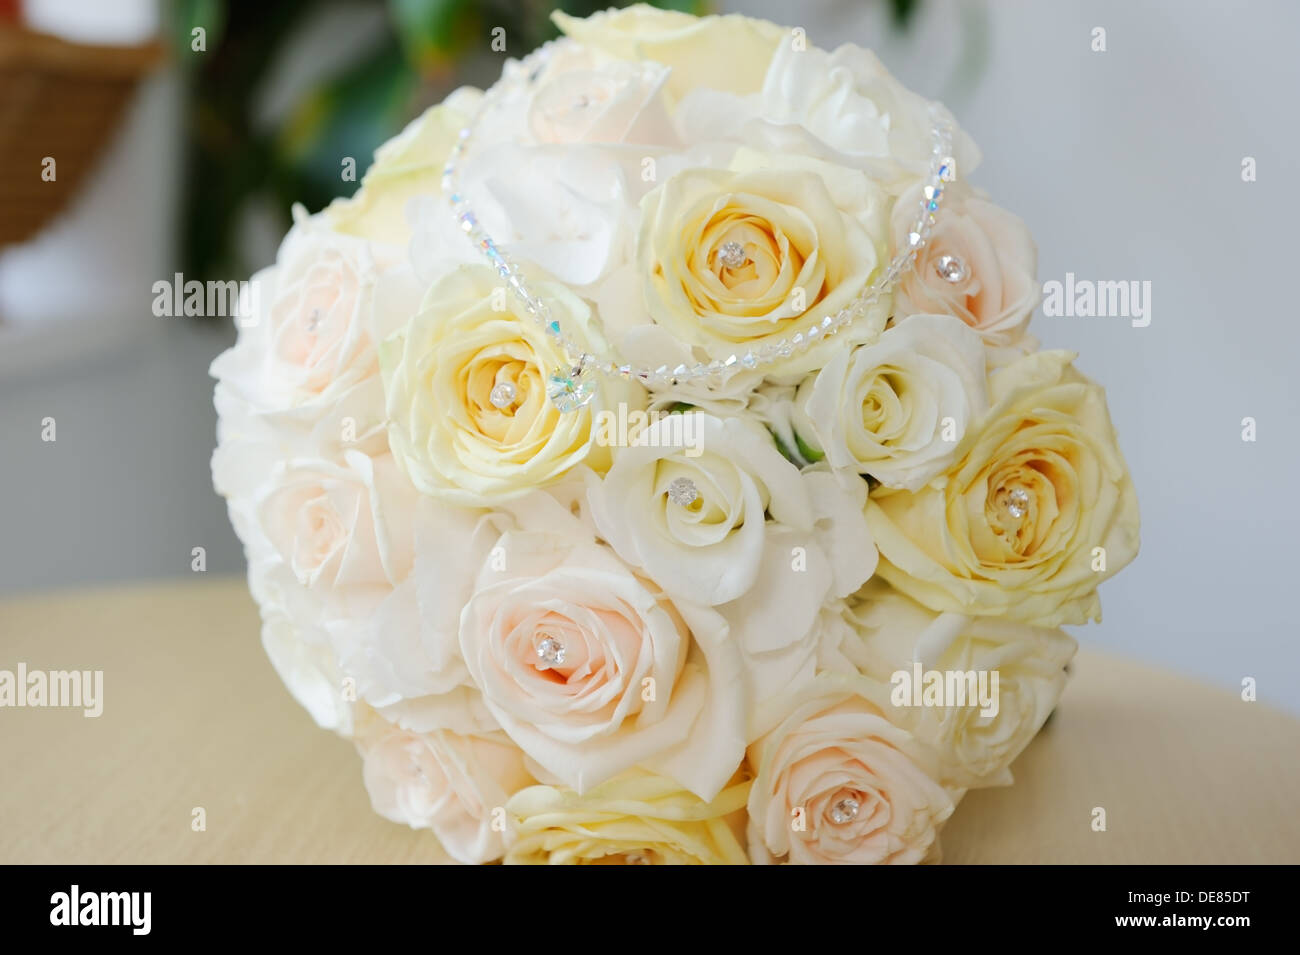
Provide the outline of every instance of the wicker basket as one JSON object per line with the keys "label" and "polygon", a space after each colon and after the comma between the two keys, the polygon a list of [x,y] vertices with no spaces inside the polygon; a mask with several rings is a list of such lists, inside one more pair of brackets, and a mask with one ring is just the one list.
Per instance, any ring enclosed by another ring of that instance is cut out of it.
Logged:
{"label": "wicker basket", "polygon": [[[106,47],[75,44],[0,22],[0,246],[26,240],[39,231],[71,198],[107,142],[139,79],[161,60],[162,48],[157,43],[139,47]],[[55,158],[55,179],[47,182],[42,175],[45,157]]]}

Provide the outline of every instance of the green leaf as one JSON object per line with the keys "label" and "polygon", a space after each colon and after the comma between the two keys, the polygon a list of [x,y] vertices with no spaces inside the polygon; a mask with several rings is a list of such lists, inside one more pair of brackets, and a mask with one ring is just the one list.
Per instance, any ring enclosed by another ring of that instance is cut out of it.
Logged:
{"label": "green leaf", "polygon": [[798,451],[805,461],[812,463],[816,463],[822,460],[825,456],[824,452],[813,448],[806,444],[802,437],[795,430],[794,437]]}

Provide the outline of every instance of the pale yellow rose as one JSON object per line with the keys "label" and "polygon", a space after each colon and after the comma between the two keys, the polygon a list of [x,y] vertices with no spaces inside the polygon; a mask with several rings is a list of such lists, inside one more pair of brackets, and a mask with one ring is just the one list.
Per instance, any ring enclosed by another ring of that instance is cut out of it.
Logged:
{"label": "pale yellow rose", "polygon": [[471,90],[461,90],[415,119],[398,135],[380,146],[356,193],[351,198],[337,199],[324,212],[325,220],[337,231],[378,242],[406,246],[413,234],[405,214],[408,201],[419,196],[440,196],[443,168],[461,129],[469,122],[473,100],[480,94]]}
{"label": "pale yellow rose", "polygon": [[1119,449],[1102,388],[1073,369],[1071,352],[1049,351],[1028,355],[990,376],[991,409],[958,446],[955,465],[946,478],[914,494],[879,489],[867,503],[867,517],[882,556],[877,573],[899,590],[933,610],[995,616],[1048,627],[1101,619],[1097,585],[1133,560],[1139,547],[1139,516],[1135,490]]}
{"label": "pale yellow rose", "polygon": [[[461,266],[433,284],[416,316],[380,346],[380,362],[386,395],[390,446],[414,485],[424,493],[459,505],[486,506],[513,498],[561,479],[580,463],[602,472],[609,466],[609,449],[597,443],[594,415],[623,401],[637,408],[639,388],[604,376],[595,376],[596,395],[584,408],[562,414],[546,394],[550,374],[569,365],[562,351],[520,306],[488,266]],[[530,281],[570,339],[598,353],[604,350],[587,305],[560,284]],[[499,407],[490,400],[497,385],[512,389],[509,404]]]}
{"label": "pale yellow rose", "polygon": [[[875,341],[883,327],[888,309],[880,304],[832,339],[820,337],[820,322],[847,306],[871,279],[883,257],[886,197],[861,171],[816,160],[760,154],[741,149],[727,170],[693,168],[677,173],[643,199],[637,263],[644,278],[646,306],[655,322],[679,341],[701,347],[713,360],[739,356],[767,354],[776,358],[763,369],[771,374],[818,368],[847,342]],[[815,341],[813,347],[791,352],[776,351],[778,341],[798,334]]]}
{"label": "pale yellow rose", "polygon": [[533,786],[517,792],[505,805],[514,829],[504,863],[509,864],[589,864],[593,865],[648,864],[744,864],[748,862],[741,842],[744,826],[744,809],[751,783],[742,771],[710,803],[702,800],[671,780],[635,769],[610,780],[583,795],[549,786]]}
{"label": "pale yellow rose", "polygon": [[701,86],[743,96],[761,90],[767,70],[779,43],[793,41],[792,31],[767,21],[736,15],[696,17],[682,12],[656,9],[641,3],[624,9],[599,12],[582,19],[557,11],[551,17],[563,33],[584,45],[626,60],[651,60],[671,68],[667,89],[674,100]]}

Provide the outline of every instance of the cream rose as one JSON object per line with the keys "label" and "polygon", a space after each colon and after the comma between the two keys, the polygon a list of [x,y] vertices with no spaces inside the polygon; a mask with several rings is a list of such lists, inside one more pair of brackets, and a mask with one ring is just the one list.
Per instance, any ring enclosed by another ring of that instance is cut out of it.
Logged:
{"label": "cream rose", "polygon": [[907,732],[890,723],[875,706],[862,698],[834,689],[835,684],[823,681],[827,689],[806,693],[777,727],[750,748],[750,762],[758,768],[748,802],[750,859],[758,863],[785,862],[796,864],[913,864],[937,857],[937,831],[955,808],[949,795],[916,760],[922,750]]}
{"label": "cream rose", "polygon": [[538,142],[549,144],[607,143],[655,143],[675,141],[672,125],[661,92],[670,71],[660,64],[615,59],[567,40],[556,44],[535,94],[527,101],[526,125]]}
{"label": "cream rose", "polygon": [[980,338],[952,317],[918,315],[884,332],[877,343],[837,353],[826,366],[802,384],[796,398],[812,427],[814,438],[806,443],[821,450],[832,469],[867,475],[887,486],[916,490],[947,469],[972,420],[987,410],[984,351]]}
{"label": "cream rose", "polygon": [[[825,486],[805,477],[779,453],[769,434],[754,421],[738,418],[721,419],[698,411],[660,417],[629,447],[620,449],[605,479],[589,481],[588,498],[595,527],[623,559],[644,571],[673,597],[707,605],[723,604],[748,594],[762,574],[765,560],[780,566],[769,582],[785,593],[792,587],[813,593],[817,601],[830,590],[844,588],[833,596],[847,595],[869,577],[876,561],[866,524],[853,512],[855,498],[829,483]],[[836,544],[816,526],[824,518],[823,530],[836,521],[862,547],[831,555]],[[816,552],[802,574],[790,573],[791,537]],[[833,557],[854,565],[842,568],[845,580],[831,583]]]}
{"label": "cream rose", "polygon": [[913,495],[902,492],[873,493],[866,514],[882,556],[877,573],[899,590],[933,610],[988,615],[1049,627],[1100,619],[1099,583],[1127,565],[1138,552],[1139,521],[1135,489],[1118,447],[1102,389],[1073,369],[1071,352],[1049,351],[1028,355],[991,376],[992,408],[958,447],[957,462],[943,487],[929,487]]}
{"label": "cream rose", "polygon": [[[592,416],[620,400],[636,406],[638,388],[597,375],[597,395],[585,408],[562,414],[546,396],[549,375],[569,364],[562,352],[532,320],[516,313],[522,309],[488,266],[465,266],[448,274],[428,290],[422,309],[380,349],[388,412],[390,445],[418,490],[459,505],[482,506],[516,497],[557,480],[581,463],[603,471],[608,465],[608,450],[596,444]],[[601,348],[587,305],[559,284],[543,283],[535,286],[551,307],[555,318],[571,338]],[[507,403],[495,404],[491,398],[497,388],[507,390]]]}
{"label": "cream rose", "polygon": [[[644,197],[637,255],[651,319],[684,344],[699,346],[715,361],[737,356],[741,368],[752,367],[750,357],[775,360],[763,367],[769,374],[818,368],[845,341],[873,341],[885,324],[885,308],[875,307],[838,335],[820,342],[822,320],[843,310],[868,283],[882,260],[885,196],[861,171],[810,159],[762,155],[741,149],[727,170],[688,167]],[[800,352],[785,350],[779,343],[797,334],[816,344]]]}
{"label": "cream rose", "polygon": [[[1018,217],[977,196],[960,181],[946,189],[943,208],[930,238],[917,257],[915,267],[901,276],[896,295],[897,316],[931,313],[954,315],[973,329],[991,346],[1013,346],[1021,339],[1041,293],[1036,279],[1037,250],[1029,231]],[[918,186],[898,200],[891,220],[895,248],[904,248],[921,198]]]}
{"label": "cream rose", "polygon": [[501,537],[461,617],[460,646],[474,682],[497,721],[529,757],[564,784],[582,792],[635,765],[671,777],[703,799],[715,797],[742,760],[744,741],[744,706],[740,659],[719,615],[703,608],[675,607],[621,564],[610,550],[583,539],[575,525],[562,531],[509,531]]}
{"label": "cream rose", "polygon": [[[949,613],[936,615],[875,580],[862,591],[849,618],[856,624],[858,639],[841,641],[840,650],[853,658],[862,673],[878,681],[881,689],[872,698],[891,719],[933,750],[937,757],[939,781],[953,790],[1011,784],[1010,765],[1035,736],[1057,704],[1066,681],[1065,667],[1076,652],[1076,642],[1063,631]],[[988,714],[974,698],[966,706],[911,705],[910,683],[890,682],[900,670],[914,680],[916,663],[926,672],[985,674],[986,687],[996,691]]]}
{"label": "cream rose", "polygon": [[695,88],[702,86],[743,95],[758,90],[777,46],[793,34],[770,22],[737,15],[697,17],[682,12],[657,9],[641,3],[627,8],[594,13],[582,19],[557,11],[551,17],[563,33],[584,45],[621,59],[657,62],[671,69],[667,89],[676,100]]}
{"label": "cream rose", "polygon": [[386,819],[418,829],[430,829],[450,856],[462,863],[477,864],[499,859],[504,851],[504,808],[510,795],[534,781],[525,768],[523,753],[502,734],[467,736],[445,731],[414,733],[378,721],[357,737],[357,746],[363,758],[363,779],[375,811]]}
{"label": "cream rose", "polygon": [[407,125],[401,133],[378,148],[373,161],[354,196],[335,200],[323,213],[334,229],[375,242],[405,247],[412,235],[408,220],[410,201],[419,197],[436,197],[440,195],[442,170],[460,131],[469,121],[481,95],[477,90],[463,89],[455,92],[443,103],[431,107]]}
{"label": "cream rose", "polygon": [[748,864],[743,847],[744,808],[749,789],[748,777],[740,774],[710,801],[703,801],[671,780],[633,769],[583,794],[548,786],[534,786],[517,792],[506,805],[514,824],[511,844],[504,860],[506,864],[580,864],[603,865],[648,864]]}

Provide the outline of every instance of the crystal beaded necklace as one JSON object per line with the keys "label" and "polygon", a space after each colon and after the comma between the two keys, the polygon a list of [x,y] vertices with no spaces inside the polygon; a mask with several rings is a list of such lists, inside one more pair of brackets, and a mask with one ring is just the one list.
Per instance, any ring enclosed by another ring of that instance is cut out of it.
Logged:
{"label": "crystal beaded necklace", "polygon": [[[951,125],[936,103],[930,107],[932,149],[929,170],[915,222],[908,234],[906,247],[899,250],[880,276],[837,312],[793,335],[711,361],[650,368],[589,353],[570,339],[545,300],[535,293],[525,280],[518,265],[504,254],[496,240],[481,226],[460,185],[460,165],[485,115],[507,94],[537,81],[545,64],[545,56],[521,79],[520,74],[501,80],[485,93],[469,124],[461,129],[443,170],[441,187],[462,229],[497,271],[528,314],[551,338],[565,357],[565,364],[548,374],[547,395],[561,412],[572,412],[584,406],[595,396],[596,374],[636,381],[651,389],[695,382],[710,390],[721,386],[735,371],[760,369],[803,350],[851,325],[894,285],[902,273],[913,266],[934,225],[946,184],[956,179],[956,166],[951,154]],[[935,263],[941,277],[954,283],[966,278],[965,264],[947,255]],[[730,241],[718,249],[719,259],[730,268],[744,264],[744,248]],[[516,396],[494,390],[492,401],[506,407]]]}

